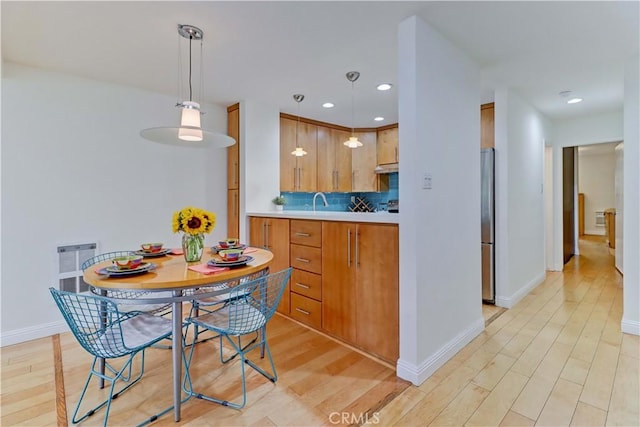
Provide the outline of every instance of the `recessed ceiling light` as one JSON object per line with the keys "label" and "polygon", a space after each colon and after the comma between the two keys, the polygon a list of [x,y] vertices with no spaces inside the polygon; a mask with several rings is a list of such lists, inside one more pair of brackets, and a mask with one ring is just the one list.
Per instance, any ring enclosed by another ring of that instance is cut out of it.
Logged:
{"label": "recessed ceiling light", "polygon": [[573,104],[582,102],[584,100],[581,98],[573,98],[567,101],[568,104]]}
{"label": "recessed ceiling light", "polygon": [[384,84],[379,84],[377,87],[377,89],[381,91],[385,91],[391,89],[392,85],[393,84],[386,83],[382,83]]}
{"label": "recessed ceiling light", "polygon": [[322,107],[327,108],[333,108],[334,106],[334,104],[330,102],[327,102],[322,104]]}
{"label": "recessed ceiling light", "polygon": [[375,121],[383,121],[384,119],[384,117],[378,116],[379,117],[375,117],[374,120]]}

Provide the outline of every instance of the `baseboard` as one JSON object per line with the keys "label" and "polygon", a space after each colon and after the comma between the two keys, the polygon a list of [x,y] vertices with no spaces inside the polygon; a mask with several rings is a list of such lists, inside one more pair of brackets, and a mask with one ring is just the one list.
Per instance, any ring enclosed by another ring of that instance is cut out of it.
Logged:
{"label": "baseboard", "polygon": [[589,229],[585,230],[585,235],[589,235],[602,236],[606,235],[606,231],[603,227],[603,229]]}
{"label": "baseboard", "polygon": [[419,365],[414,365],[405,361],[400,358],[397,363],[396,371],[398,377],[409,381],[416,385],[420,385],[449,360],[484,330],[484,318],[480,318],[469,327],[443,346],[434,354]]}
{"label": "baseboard", "polygon": [[3,333],[0,334],[0,347],[16,344],[53,335],[70,331],[65,321],[57,321],[59,322],[54,322],[31,327],[19,329]]}
{"label": "baseboard", "polygon": [[636,321],[629,320],[625,320],[624,317],[621,322],[621,329],[623,333],[625,333],[635,335],[640,335],[640,322]]}
{"label": "baseboard", "polygon": [[544,271],[539,275],[537,276],[528,283],[513,295],[510,297],[496,296],[495,303],[498,306],[506,308],[511,308],[514,306],[532,290],[539,285],[545,280],[546,276],[546,272]]}

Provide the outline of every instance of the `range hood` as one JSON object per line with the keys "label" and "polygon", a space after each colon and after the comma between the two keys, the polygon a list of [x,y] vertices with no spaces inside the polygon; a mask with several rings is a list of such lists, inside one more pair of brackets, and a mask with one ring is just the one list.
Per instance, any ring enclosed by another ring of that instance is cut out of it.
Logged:
{"label": "range hood", "polygon": [[394,173],[399,171],[398,163],[393,163],[389,164],[377,165],[374,171],[377,174],[387,174]]}

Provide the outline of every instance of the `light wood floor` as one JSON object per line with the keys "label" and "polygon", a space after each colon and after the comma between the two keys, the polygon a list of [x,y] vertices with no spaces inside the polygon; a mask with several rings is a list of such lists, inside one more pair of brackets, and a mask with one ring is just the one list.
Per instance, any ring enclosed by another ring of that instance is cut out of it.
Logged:
{"label": "light wood floor", "polygon": [[549,273],[545,281],[515,306],[490,323],[487,329],[419,387],[410,387],[378,413],[379,425],[424,426],[534,426],[602,426],[607,425],[640,426],[639,337],[621,333],[622,299],[621,277],[616,271],[607,247],[602,238],[588,238],[580,242],[581,255],[570,260],[563,272]]}
{"label": "light wood floor", "polygon": [[[393,369],[366,357],[319,334],[279,316],[274,317],[269,327],[269,340],[280,378],[275,385],[249,369],[247,379],[249,405],[240,411],[193,399],[184,404],[181,425],[208,425],[305,426],[355,424],[415,426],[438,425],[527,426],[609,425],[640,426],[639,337],[620,333],[622,298],[621,279],[602,239],[581,240],[581,256],[572,259],[563,273],[549,273],[546,280],[513,308],[501,314],[485,310],[487,329],[418,388],[395,378]],[[59,426],[56,411],[54,348],[56,336],[3,348],[1,356],[1,425]],[[132,425],[171,404],[170,385],[171,378],[170,351],[151,348],[147,355],[147,367],[143,381],[113,404],[110,425]],[[90,359],[69,333],[59,335],[61,353],[63,395],[67,398],[58,400],[61,416],[72,411],[86,375]],[[215,342],[198,345],[196,357],[209,358],[210,363],[198,363],[198,387],[237,396],[237,362],[220,367]],[[176,425],[171,415],[165,415],[153,425]],[[101,425],[103,413],[98,413],[83,425]],[[100,393],[92,386],[91,397],[97,399]],[[342,413],[354,415],[342,420]]]}

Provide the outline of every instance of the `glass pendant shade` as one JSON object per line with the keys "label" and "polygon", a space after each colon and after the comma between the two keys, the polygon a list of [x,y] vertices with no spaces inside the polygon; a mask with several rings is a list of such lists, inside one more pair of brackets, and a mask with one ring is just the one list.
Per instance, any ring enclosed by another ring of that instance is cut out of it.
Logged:
{"label": "glass pendant shade", "polygon": [[363,146],[362,142],[359,141],[356,136],[351,136],[348,140],[344,142],[344,145],[350,148],[357,148]]}
{"label": "glass pendant shade", "polygon": [[195,102],[184,102],[183,104],[181,118],[181,126],[178,132],[178,138],[185,141],[202,141],[203,137],[201,126],[199,104]]}
{"label": "glass pendant shade", "polygon": [[[192,41],[200,41],[200,76],[204,75],[202,68],[202,47],[203,31],[195,26],[180,24],[178,28],[178,36],[189,40],[188,81],[188,93],[183,96],[189,101],[178,101],[175,107],[181,107],[180,125],[149,128],[141,131],[140,135],[147,140],[170,145],[200,147],[211,147],[224,148],[232,145],[236,142],[233,138],[222,133],[202,129],[200,103],[192,101],[194,94],[192,76]],[[200,84],[200,99],[202,98],[202,84]],[[178,73],[182,76],[182,69]]]}
{"label": "glass pendant shade", "polygon": [[300,103],[304,100],[304,95],[300,94],[294,94],[293,99],[297,102],[298,108],[298,114],[297,118],[295,136],[296,148],[290,153],[297,157],[301,157],[307,155],[307,153],[303,147],[298,146],[298,131],[300,119]]}
{"label": "glass pendant shade", "polygon": [[355,135],[354,128],[354,82],[359,78],[360,74],[358,71],[351,71],[346,74],[347,79],[351,82],[351,102],[352,124],[352,136],[346,141],[343,144],[349,148],[354,149],[363,146],[362,142],[359,141]]}

